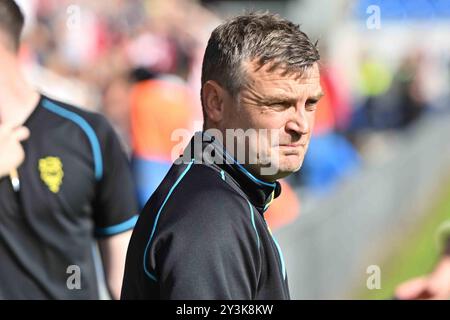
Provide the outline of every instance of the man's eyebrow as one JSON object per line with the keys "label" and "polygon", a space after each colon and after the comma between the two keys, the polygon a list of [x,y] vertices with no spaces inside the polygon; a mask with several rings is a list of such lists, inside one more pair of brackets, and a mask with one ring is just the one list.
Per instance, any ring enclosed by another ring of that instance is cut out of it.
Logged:
{"label": "man's eyebrow", "polygon": [[308,98],[310,100],[315,100],[317,101],[321,99],[325,94],[322,90],[321,92],[315,95]]}
{"label": "man's eyebrow", "polygon": [[[289,95],[281,94],[279,95],[268,96],[264,96],[260,99],[266,104],[281,103],[287,102],[288,103],[296,103],[298,99],[297,97]],[[317,94],[308,98],[308,100],[313,100],[317,101],[319,100],[325,95],[323,91],[322,91]]]}
{"label": "man's eyebrow", "polygon": [[297,100],[297,98],[293,96],[287,95],[275,95],[273,96],[263,96],[262,99],[265,103],[272,103],[289,102],[296,102]]}

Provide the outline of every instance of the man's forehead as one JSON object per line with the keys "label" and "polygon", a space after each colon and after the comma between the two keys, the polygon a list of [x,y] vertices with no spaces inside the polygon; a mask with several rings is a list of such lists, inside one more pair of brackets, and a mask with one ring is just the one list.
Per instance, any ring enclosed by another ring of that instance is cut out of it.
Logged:
{"label": "man's forehead", "polygon": [[289,69],[280,65],[275,67],[270,63],[260,66],[257,62],[253,61],[244,65],[246,71],[247,79],[252,82],[278,81],[287,80],[294,80],[300,84],[319,84],[320,80],[320,75],[319,66],[317,62],[308,67],[300,69]]}
{"label": "man's forehead", "polygon": [[246,82],[243,89],[256,97],[263,99],[270,97],[275,99],[275,97],[286,99],[296,99],[300,96],[309,96],[320,97],[324,94],[320,84],[320,75],[318,63],[314,63],[312,66],[302,71],[296,72],[286,72],[286,70],[281,68],[272,68],[269,66],[263,66],[258,69],[254,65],[246,67],[250,69],[248,69]]}

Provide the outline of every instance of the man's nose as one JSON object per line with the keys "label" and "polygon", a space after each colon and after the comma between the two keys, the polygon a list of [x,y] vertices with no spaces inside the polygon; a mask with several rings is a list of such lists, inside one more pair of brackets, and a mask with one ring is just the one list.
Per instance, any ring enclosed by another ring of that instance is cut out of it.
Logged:
{"label": "man's nose", "polygon": [[289,132],[294,133],[300,136],[302,136],[308,134],[310,130],[310,126],[304,106],[299,106],[292,115],[290,119],[287,123],[286,126],[286,130]]}

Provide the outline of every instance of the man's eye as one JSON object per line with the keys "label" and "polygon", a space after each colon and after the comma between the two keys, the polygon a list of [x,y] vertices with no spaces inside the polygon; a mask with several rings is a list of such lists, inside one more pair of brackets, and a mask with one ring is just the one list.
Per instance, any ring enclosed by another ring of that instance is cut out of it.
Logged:
{"label": "man's eye", "polygon": [[279,108],[289,108],[291,104],[287,102],[275,102],[277,103],[273,103],[269,104],[270,107]]}
{"label": "man's eye", "polygon": [[315,110],[318,102],[318,100],[310,100],[312,101],[307,101],[305,107],[308,110]]}

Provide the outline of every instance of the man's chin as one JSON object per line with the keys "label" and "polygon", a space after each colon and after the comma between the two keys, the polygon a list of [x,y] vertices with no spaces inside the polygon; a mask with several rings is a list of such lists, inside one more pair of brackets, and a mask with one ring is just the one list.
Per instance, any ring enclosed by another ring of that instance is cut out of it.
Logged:
{"label": "man's chin", "polygon": [[263,180],[269,182],[273,182],[280,179],[287,177],[292,174],[300,170],[302,166],[303,162],[301,157],[297,156],[293,160],[291,157],[293,156],[288,156],[288,158],[284,157],[283,158],[281,163],[272,163],[264,165],[262,164],[252,168],[253,167],[249,166],[250,171],[259,176]]}
{"label": "man's chin", "polygon": [[277,180],[280,179],[287,177],[294,173],[299,171],[301,168],[301,166],[298,166],[298,167],[281,170],[278,172],[277,176]]}
{"label": "man's chin", "polygon": [[303,162],[303,158],[297,155],[292,155],[286,157],[280,161],[279,167],[278,169],[280,173],[287,176],[300,170],[302,166]]}

